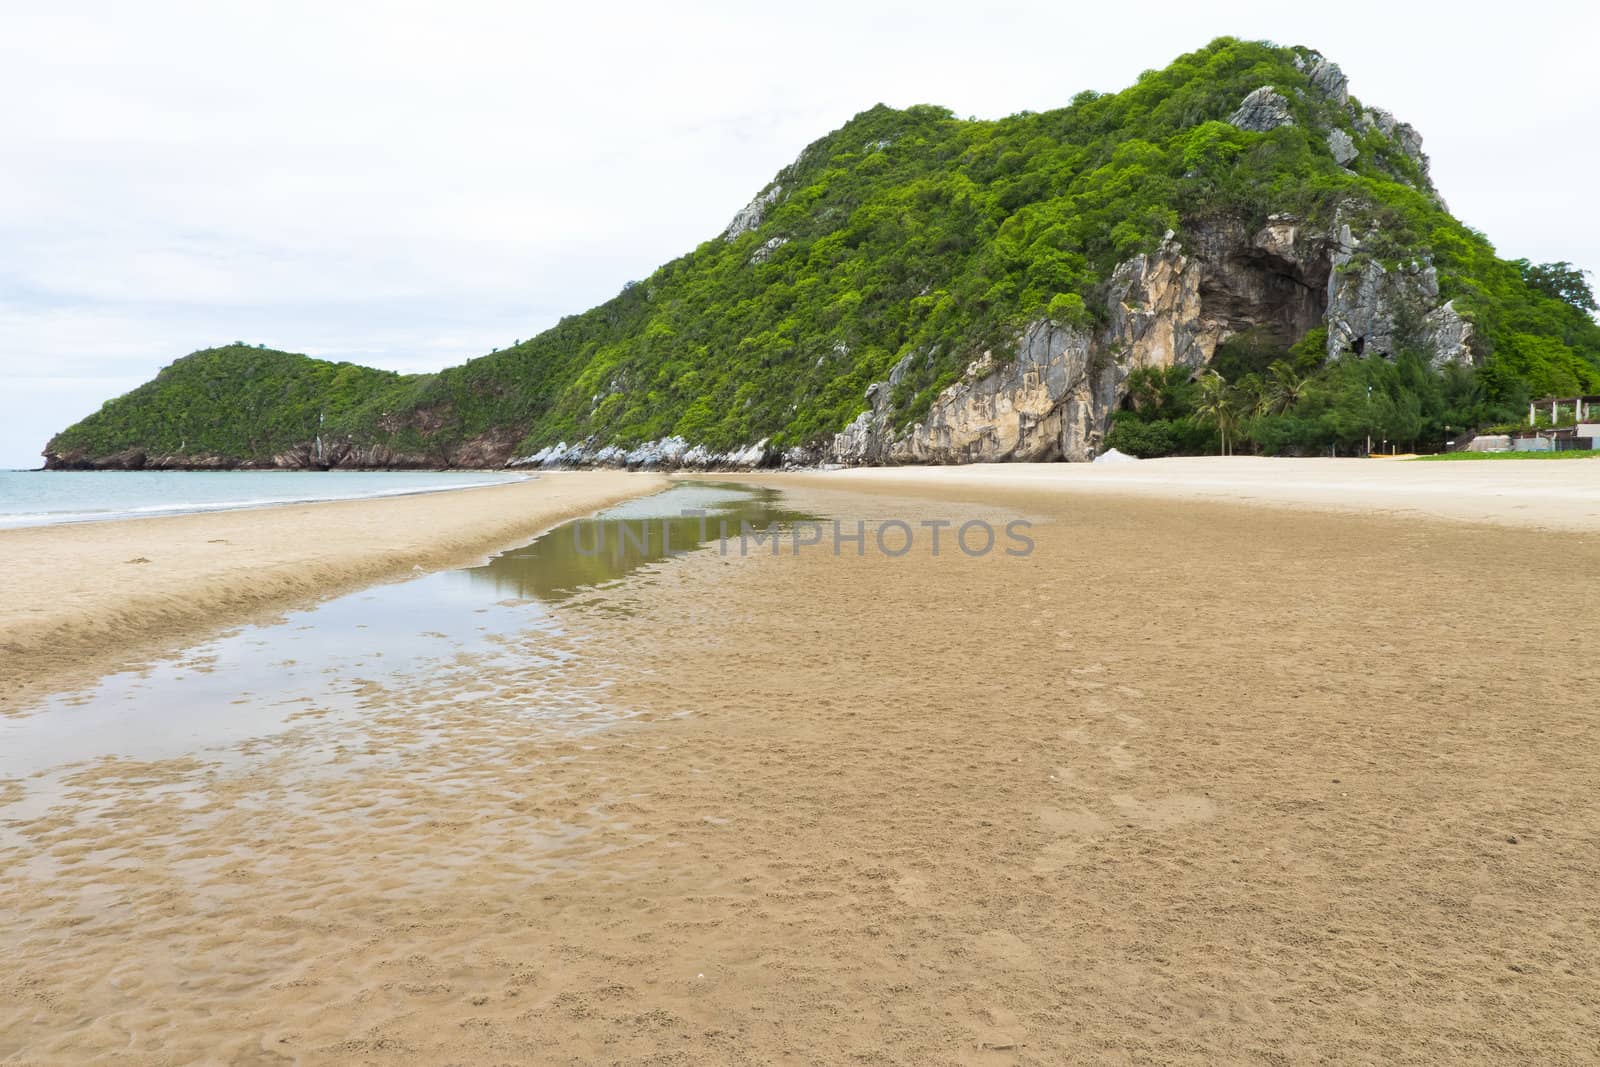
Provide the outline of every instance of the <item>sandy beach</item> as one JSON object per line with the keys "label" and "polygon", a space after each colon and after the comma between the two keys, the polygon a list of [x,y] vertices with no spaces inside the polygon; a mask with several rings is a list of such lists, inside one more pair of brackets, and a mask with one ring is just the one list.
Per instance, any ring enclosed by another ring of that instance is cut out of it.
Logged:
{"label": "sandy beach", "polygon": [[[559,628],[510,641],[511,660],[464,657],[422,684],[368,683],[359,721],[305,718],[233,759],[103,760],[68,770],[48,811],[28,806],[33,780],[0,781],[0,1062],[529,1063],[1594,1062],[1600,1053],[1592,1021],[1600,1007],[1600,841],[1593,832],[1598,668],[1589,608],[1600,567],[1593,468],[1574,463],[1279,465],[1191,462],[1216,484],[1159,476],[1160,466],[853,471],[743,478],[780,488],[789,507],[846,522],[1028,521],[1035,548],[1028,556],[864,552],[691,553],[551,608]],[[463,513],[458,556],[484,551],[539,507],[537,484],[450,494],[505,525],[475,541]],[[570,514],[637,491],[637,481],[571,481]],[[233,525],[230,543],[279,512],[194,519]],[[1456,479],[1464,503],[1418,488]],[[105,530],[101,561],[132,552]]]}
{"label": "sandy beach", "polygon": [[1082,464],[976,464],[959,467],[861,468],[829,472],[841,485],[958,488],[1004,488],[1065,493],[1112,493],[1173,500],[1227,502],[1388,515],[1416,519],[1442,519],[1567,531],[1600,531],[1600,459],[1442,462],[1405,459],[1317,459],[1246,457],[1176,457],[1134,462]]}
{"label": "sandy beach", "polygon": [[0,676],[0,709],[70,681],[127,665],[141,656],[272,611],[425,570],[468,563],[493,550],[528,539],[549,526],[666,485],[664,477],[597,470],[553,473],[515,484],[427,494],[0,531],[0,551],[6,562],[5,597],[0,609],[0,653],[6,661]]}

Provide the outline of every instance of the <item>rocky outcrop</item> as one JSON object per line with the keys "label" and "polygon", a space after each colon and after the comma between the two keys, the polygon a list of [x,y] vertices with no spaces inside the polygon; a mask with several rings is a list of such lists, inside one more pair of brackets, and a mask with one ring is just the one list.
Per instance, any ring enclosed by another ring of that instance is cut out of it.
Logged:
{"label": "rocky outcrop", "polygon": [[1094,333],[1045,320],[1034,321],[1020,334],[1016,355],[1006,360],[987,352],[967,367],[961,380],[941,392],[922,419],[897,433],[891,399],[913,356],[900,361],[887,380],[868,387],[869,409],[835,437],[824,458],[840,464],[1092,460],[1126,389],[1128,374],[1141,367],[1204,366],[1230,327],[1204,313],[1205,263],[1190,257],[1170,233],[1155,252],[1134,257],[1117,268],[1108,287],[1109,322]]}
{"label": "rocky outcrop", "polygon": [[1305,71],[1314,90],[1325,99],[1340,108],[1346,107],[1349,101],[1346,77],[1339,66],[1318,53],[1310,52],[1296,58],[1296,66]]}
{"label": "rocky outcrop", "polygon": [[299,442],[263,458],[243,458],[205,453],[159,452],[135,449],[104,456],[92,456],[81,450],[45,453],[45,470],[166,470],[181,471],[234,470],[395,470],[500,469],[511,459],[518,435],[512,430],[501,428],[476,436],[453,447],[436,451],[399,450],[384,444],[358,444],[349,440]]}
{"label": "rocky outcrop", "polygon": [[769,239],[756,249],[749,258],[749,264],[754,265],[767,262],[773,253],[788,242],[788,237],[777,236]]}
{"label": "rocky outcrop", "polygon": [[[1418,165],[1424,176],[1425,191],[1433,192],[1427,179],[1429,160],[1422,150],[1422,137],[1416,129],[1383,109],[1363,107],[1349,97],[1347,78],[1339,66],[1317,52],[1306,52],[1296,56],[1295,65],[1307,75],[1313,96],[1330,106],[1341,123],[1347,117],[1359,136],[1376,132],[1393,143],[1399,152]],[[1293,123],[1289,99],[1272,86],[1262,86],[1247,95],[1227,121],[1243,130],[1263,132]],[[1326,130],[1326,142],[1335,160],[1346,167],[1360,155],[1355,140],[1345,129],[1335,126]]]}
{"label": "rocky outcrop", "polygon": [[711,450],[702,445],[692,445],[682,436],[672,436],[630,448],[588,441],[572,444],[562,442],[509,462],[506,466],[515,468],[608,467],[635,469],[751,469],[776,466],[779,459],[765,439],[750,445],[725,451]]}
{"label": "rocky outcrop", "polygon": [[764,219],[766,211],[771,205],[775,204],[782,191],[782,185],[774,185],[770,189],[754,198],[742,209],[738,212],[722,234],[724,240],[733,241],[743,234],[758,229]]}
{"label": "rocky outcrop", "polygon": [[198,470],[205,471],[238,469],[241,465],[238,459],[209,453],[189,454],[151,453],[143,448],[134,448],[96,457],[83,449],[73,449],[61,452],[45,452],[44,469],[81,471],[96,470]]}
{"label": "rocky outcrop", "polygon": [[1227,328],[1204,314],[1202,309],[1203,265],[1193,257],[1186,256],[1170,231],[1155,253],[1140,254],[1118,266],[1110,280],[1107,296],[1109,323],[1100,340],[1101,346],[1121,359],[1130,369],[1179,365],[1198,367],[1206,363]]}
{"label": "rocky outcrop", "polygon": [[1438,368],[1447,363],[1456,363],[1470,367],[1478,359],[1473,351],[1474,327],[1455,307],[1453,301],[1448,301],[1425,315],[1418,339],[1419,346],[1428,353],[1433,367]]}
{"label": "rocky outcrop", "polygon": [[1257,132],[1266,132],[1279,127],[1294,124],[1289,100],[1271,86],[1263,86],[1248,94],[1227,121],[1242,130]]}
{"label": "rocky outcrop", "polygon": [[1390,112],[1377,108],[1368,108],[1355,111],[1353,118],[1357,129],[1363,132],[1375,131],[1396,144],[1404,154],[1413,160],[1426,172],[1428,168],[1428,159],[1422,150],[1423,140],[1421,134],[1411,125],[1400,121]]}
{"label": "rocky outcrop", "polygon": [[1347,165],[1359,156],[1359,151],[1355,146],[1353,139],[1343,129],[1335,129],[1328,132],[1326,139],[1329,149],[1337,163],[1342,166]]}
{"label": "rocky outcrop", "polygon": [[1422,352],[1436,369],[1450,362],[1472,364],[1473,327],[1449,301],[1441,302],[1437,269],[1424,257],[1391,267],[1361,252],[1361,241],[1352,235],[1350,225],[1340,220],[1329,252],[1333,270],[1329,282],[1327,312],[1327,351],[1330,358],[1349,353],[1364,356],[1391,357],[1403,344]]}
{"label": "rocky outcrop", "polygon": [[1246,330],[1275,337],[1285,347],[1326,321],[1330,354],[1390,355],[1406,328],[1435,365],[1472,361],[1472,326],[1448,302],[1440,304],[1437,276],[1430,263],[1390,272],[1371,259],[1358,259],[1359,245],[1342,221],[1333,235],[1307,227],[1294,216],[1276,215],[1253,233],[1235,218],[1196,223],[1186,249],[1170,232],[1154,252],[1133,257],[1116,268],[1106,288],[1107,319],[1101,328],[1091,333],[1046,320],[1033,321],[1019,336],[1016,355],[1008,359],[986,352],[934,400],[926,417],[899,428],[892,400],[904,375],[924,353],[902,358],[887,379],[867,388],[868,409],[833,439],[821,459],[838,464],[952,463],[1093,458],[1125,394],[1131,372],[1147,367],[1204,369],[1222,342]]}
{"label": "rocky outcrop", "polygon": [[953,463],[1006,460],[1090,459],[1101,430],[1095,413],[1115,399],[1118,378],[1115,366],[1096,364],[1094,338],[1083,332],[1042,320],[1030,325],[1020,338],[1016,357],[1000,363],[990,352],[968,367],[962,381],[940,393],[924,418],[901,435],[894,432],[890,402],[895,378],[868,388],[869,409],[835,438],[826,458],[838,463]]}

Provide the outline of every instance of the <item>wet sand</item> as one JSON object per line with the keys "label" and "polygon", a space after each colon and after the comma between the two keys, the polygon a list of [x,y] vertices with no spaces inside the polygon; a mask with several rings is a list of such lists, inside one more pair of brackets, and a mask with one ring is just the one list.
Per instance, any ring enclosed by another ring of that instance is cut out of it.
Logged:
{"label": "wet sand", "polygon": [[516,484],[394,497],[0,531],[6,589],[0,609],[0,709],[23,702],[60,685],[137,662],[139,657],[278,610],[424,570],[465,564],[562,521],[667,485],[661,476],[606,471],[548,474]]}
{"label": "wet sand", "polygon": [[[0,1059],[27,1062],[583,1063],[1574,1062],[1599,1059],[1600,951],[1593,634],[1583,623],[1600,566],[1597,539],[1500,526],[957,484],[851,493],[848,478],[774,477],[791,508],[845,519],[1033,519],[1030,557],[870,553],[683,557],[559,605],[560,632],[528,637],[526,666],[460,664],[420,687],[369,686],[362,725],[306,723],[226,769],[199,760],[105,761],[73,774],[63,806],[5,827],[0,842]],[[0,805],[28,790],[0,782]]]}

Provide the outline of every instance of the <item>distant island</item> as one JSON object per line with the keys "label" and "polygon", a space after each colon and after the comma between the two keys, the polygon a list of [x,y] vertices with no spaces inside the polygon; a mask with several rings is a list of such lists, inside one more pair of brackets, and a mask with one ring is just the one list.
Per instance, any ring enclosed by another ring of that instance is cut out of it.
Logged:
{"label": "distant island", "polygon": [[511,465],[748,466],[1088,459],[1110,446],[1138,456],[1248,450],[1271,454],[1325,454],[1373,439],[1429,447],[1453,432],[1524,422],[1530,397],[1600,393],[1600,328],[1585,273],[1569,264],[1501,260],[1487,238],[1454,218],[1432,183],[1418,131],[1349,95],[1340,67],[1313,50],[1222,38],[1115,94],[1080,93],[1063,109],[977,122],[932,106],[872,108],[808,147],[714,237],[604,303],[533,338],[434,374],[404,375],[235,343],[190,354],[53,438],[43,453],[50,469],[487,468]]}

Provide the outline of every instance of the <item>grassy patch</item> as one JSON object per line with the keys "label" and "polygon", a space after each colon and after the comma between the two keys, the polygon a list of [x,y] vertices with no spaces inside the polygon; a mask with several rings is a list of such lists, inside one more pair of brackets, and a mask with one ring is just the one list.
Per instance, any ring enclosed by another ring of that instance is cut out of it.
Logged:
{"label": "grassy patch", "polygon": [[1560,460],[1593,458],[1600,457],[1600,449],[1548,452],[1506,452],[1496,453],[1474,452],[1462,452],[1420,456],[1414,458],[1420,461],[1467,461],[1490,460]]}

